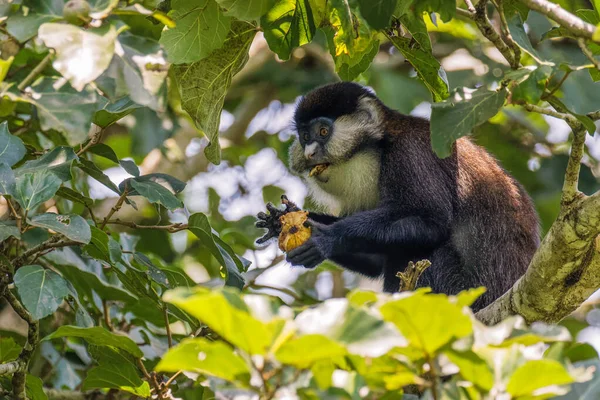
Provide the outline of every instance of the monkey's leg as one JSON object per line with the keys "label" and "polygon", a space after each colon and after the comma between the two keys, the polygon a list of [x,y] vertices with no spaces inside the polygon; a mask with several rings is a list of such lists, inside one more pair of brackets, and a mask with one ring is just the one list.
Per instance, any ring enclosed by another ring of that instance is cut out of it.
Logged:
{"label": "monkey's leg", "polygon": [[382,254],[351,253],[350,253],[333,256],[330,260],[346,269],[353,271],[372,278],[376,278],[382,275],[384,266],[386,261],[386,256]]}

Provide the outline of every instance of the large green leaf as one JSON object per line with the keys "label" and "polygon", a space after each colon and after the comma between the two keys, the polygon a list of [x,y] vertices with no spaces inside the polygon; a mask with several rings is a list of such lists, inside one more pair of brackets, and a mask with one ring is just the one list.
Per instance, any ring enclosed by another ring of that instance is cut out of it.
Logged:
{"label": "large green leaf", "polygon": [[[532,395],[535,391],[548,386],[563,385],[574,382],[573,378],[567,371],[558,361],[544,359],[546,360],[531,360],[522,365],[513,373],[508,382],[506,388],[507,392],[514,397]],[[561,393],[558,390],[557,394]]]}
{"label": "large green leaf", "polygon": [[18,239],[20,238],[20,230],[16,225],[16,221],[12,220],[6,221],[0,221],[0,243],[12,236]]}
{"label": "large green leaf", "polygon": [[230,343],[252,355],[257,354],[265,354],[273,339],[274,333],[273,327],[262,322],[251,315],[247,310],[239,308],[238,305],[244,302],[233,292],[212,291],[205,288],[198,287],[191,291],[181,288],[169,291],[163,296],[164,301],[172,303],[200,320]]}
{"label": "large green leaf", "polygon": [[23,7],[19,12],[10,16],[7,21],[7,29],[10,35],[22,43],[32,38],[38,34],[39,27],[44,23],[54,21],[62,18],[64,4],[65,0],[31,0],[25,3],[29,9],[25,15]]}
{"label": "large green leaf", "polygon": [[177,346],[167,352],[155,368],[157,371],[174,372],[182,370],[214,376],[228,381],[241,383],[248,386],[250,378],[250,370],[244,359],[234,352],[230,346],[218,341],[212,342],[202,338],[196,339],[188,339],[184,340]]}
{"label": "large green leaf", "polygon": [[25,146],[20,138],[11,134],[8,129],[8,123],[5,121],[0,124],[0,164],[3,163],[7,164],[8,166],[12,166],[22,159],[26,152]]}
{"label": "large green leaf", "polygon": [[48,400],[48,396],[43,389],[43,381],[38,377],[28,374],[26,380],[26,389],[27,399],[32,400]]}
{"label": "large green leaf", "polygon": [[470,318],[462,312],[462,308],[450,302],[446,296],[437,294],[425,294],[420,291],[410,296],[384,304],[380,309],[384,319],[393,323],[409,341],[411,346],[421,350],[432,357],[438,350],[455,339],[461,338],[471,334],[473,329]]}
{"label": "large green leaf", "polygon": [[23,304],[35,319],[41,319],[55,312],[63,301],[64,297],[69,296],[69,290],[66,281],[59,275],[51,270],[47,270],[38,265],[28,265],[18,269],[14,276],[15,286]]}
{"label": "large green leaf", "polygon": [[222,267],[225,267],[224,275],[228,282],[230,282],[229,286],[243,287],[244,280],[240,273],[239,267],[234,260],[237,256],[235,254],[231,254],[221,246],[217,244],[209,222],[207,216],[201,213],[196,213],[191,215],[188,222],[188,228],[193,234],[199,238],[203,245],[207,247],[211,254],[215,257]]}
{"label": "large green leaf", "polygon": [[432,105],[431,123],[431,135],[432,147],[439,157],[444,157],[450,155],[452,145],[457,139],[470,133],[472,128],[485,122],[496,114],[503,105],[507,92],[504,88],[497,91],[491,91],[483,87],[471,93],[462,92],[462,94],[456,93],[455,97],[440,103],[436,103]]}
{"label": "large green leaf", "polygon": [[84,172],[99,182],[119,195],[121,194],[118,187],[111,181],[109,177],[105,174],[92,162],[84,158],[80,158],[78,163],[75,165],[79,168]]}
{"label": "large green leaf", "polygon": [[458,366],[460,370],[459,374],[468,381],[471,382],[483,390],[488,391],[493,387],[494,381],[494,377],[490,366],[480,357],[474,352],[469,350],[460,352],[453,350],[447,350],[444,354],[449,358],[451,362]]}
{"label": "large green leaf", "polygon": [[254,26],[244,22],[233,22],[231,30],[223,47],[215,51],[208,57],[198,62],[188,65],[173,66],[173,71],[178,83],[181,95],[182,106],[184,110],[188,112],[198,126],[210,140],[210,144],[204,150],[207,157],[210,161],[216,164],[220,163],[221,153],[218,138],[218,132],[220,117],[224,102],[225,96],[231,84],[233,76],[244,66],[248,59],[248,51],[256,32]]}
{"label": "large green leaf", "polygon": [[78,157],[71,147],[62,146],[58,146],[37,159],[25,162],[22,166],[15,170],[15,174],[20,175],[26,173],[32,173],[46,170],[52,172],[64,182],[71,179],[71,168],[74,161],[78,159]]}
{"label": "large green leaf", "polygon": [[0,364],[9,362],[15,360],[19,355],[23,347],[15,342],[14,338],[10,337],[0,337]]}
{"label": "large green leaf", "polygon": [[224,16],[215,0],[173,0],[171,4],[171,11],[168,15],[175,21],[176,26],[165,31],[161,35],[160,42],[166,49],[169,61],[176,64],[196,62],[206,57],[213,51],[221,47],[226,39],[231,23],[231,18]]}
{"label": "large green leaf", "polygon": [[100,97],[97,107],[96,113],[94,114],[93,123],[103,128],[106,128],[130,113],[141,107],[140,105],[136,103],[128,96],[125,96],[112,102],[103,97]]}
{"label": "large green leaf", "polygon": [[98,362],[99,366],[93,368],[87,373],[81,389],[86,390],[98,388],[110,388],[122,390],[144,398],[150,397],[150,388],[148,382],[142,380],[139,375],[137,368],[130,359],[118,351],[106,346],[98,347],[93,347],[91,352],[95,360]]}
{"label": "large green leaf", "polygon": [[281,59],[285,60],[289,59],[293,48],[303,45],[312,41],[316,28],[309,0],[278,0],[274,6],[261,19],[261,25],[263,29],[265,38],[271,50],[277,54]]}
{"label": "large green leaf", "polygon": [[82,216],[71,214],[67,215],[51,213],[45,213],[43,214],[37,215],[27,220],[30,225],[52,230],[62,234],[72,240],[81,243],[89,243],[91,238],[90,227]]}
{"label": "large green leaf", "polygon": [[397,4],[397,0],[358,0],[361,14],[369,24],[372,27],[376,29],[383,29],[390,26],[391,18]]}
{"label": "large green leaf", "polygon": [[138,358],[143,356],[142,352],[132,339],[126,336],[115,334],[101,327],[82,328],[77,326],[63,325],[50,335],[46,336],[43,340],[50,340],[63,337],[76,337],[81,338],[94,345],[103,346],[111,346],[125,351]]}
{"label": "large green leaf", "polygon": [[99,77],[109,65],[115,51],[115,43],[118,33],[115,27],[110,24],[105,24],[100,28],[83,29],[69,24],[47,23],[40,26],[38,36],[44,43],[48,47],[55,49],[56,57],[52,66],[67,79],[76,90],[81,91],[86,85]]}
{"label": "large green leaf", "polygon": [[93,226],[91,227],[91,239],[88,245],[84,247],[84,251],[91,257],[101,260],[113,265],[121,260],[122,252],[120,245],[103,231]]}
{"label": "large green leaf", "polygon": [[69,144],[73,146],[84,142],[88,137],[88,133],[90,129],[93,116],[96,109],[96,101],[97,97],[95,92],[91,90],[85,90],[79,93],[67,84],[57,89],[53,86],[57,81],[51,78],[45,78],[38,83],[32,86],[32,96],[22,98],[37,107],[39,115],[41,126],[43,130],[49,130],[54,129],[64,134]]}
{"label": "large green leaf", "polygon": [[25,173],[20,175],[15,178],[16,185],[15,198],[24,209],[28,212],[34,210],[42,203],[52,198],[60,187],[62,183],[61,179],[52,172],[48,170],[42,170],[31,173]]}
{"label": "large green leaf", "polygon": [[418,76],[427,87],[431,94],[434,102],[439,102],[448,97],[448,84],[445,72],[438,61],[434,57],[431,52],[418,46],[413,46],[411,39],[403,37],[392,36],[388,36],[393,45],[399,50],[416,71]]}
{"label": "large green leaf", "polygon": [[236,0],[216,0],[221,7],[226,10],[225,15],[234,17],[241,20],[252,21],[258,19],[268,11],[272,7],[276,0],[242,0],[244,1]]}
{"label": "large green leaf", "polygon": [[282,363],[296,366],[298,368],[308,368],[318,361],[331,359],[337,357],[345,356],[346,352],[345,347],[322,335],[316,334],[311,334],[287,341],[279,347],[275,354],[276,358]]}

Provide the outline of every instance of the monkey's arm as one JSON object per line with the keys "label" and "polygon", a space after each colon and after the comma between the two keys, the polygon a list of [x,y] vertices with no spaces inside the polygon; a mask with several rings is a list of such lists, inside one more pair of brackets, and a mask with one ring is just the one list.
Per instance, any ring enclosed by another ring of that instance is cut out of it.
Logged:
{"label": "monkey's arm", "polygon": [[326,214],[318,213],[310,211],[309,210],[308,219],[323,225],[331,225],[336,222],[340,221],[342,218]]}

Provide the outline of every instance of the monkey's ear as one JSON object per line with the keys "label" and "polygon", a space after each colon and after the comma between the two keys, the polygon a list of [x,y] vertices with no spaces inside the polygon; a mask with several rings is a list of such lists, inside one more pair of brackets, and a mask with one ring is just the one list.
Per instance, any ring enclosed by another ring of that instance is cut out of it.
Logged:
{"label": "monkey's ear", "polygon": [[382,120],[381,109],[378,100],[372,97],[368,96],[364,96],[359,99],[358,104],[358,110],[367,113],[375,125],[379,125]]}

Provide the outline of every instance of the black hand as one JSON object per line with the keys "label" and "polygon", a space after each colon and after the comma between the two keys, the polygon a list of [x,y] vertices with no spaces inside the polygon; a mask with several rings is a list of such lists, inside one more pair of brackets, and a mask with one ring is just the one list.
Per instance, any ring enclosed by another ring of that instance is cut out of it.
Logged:
{"label": "black hand", "polygon": [[305,225],[310,226],[312,231],[311,234],[311,238],[305,243],[289,252],[285,259],[293,265],[300,266],[307,268],[314,268],[332,255],[332,251],[334,238],[330,236],[327,226],[310,221],[306,221]]}
{"label": "black hand", "polygon": [[261,212],[257,214],[258,221],[254,224],[258,228],[267,228],[267,233],[256,241],[258,244],[262,244],[273,238],[278,237],[282,228],[280,221],[280,217],[290,212],[300,211],[300,208],[296,206],[296,204],[288,200],[286,196],[282,194],[281,199],[286,208],[282,210],[277,208],[272,203],[268,203],[266,206],[268,213]]}

